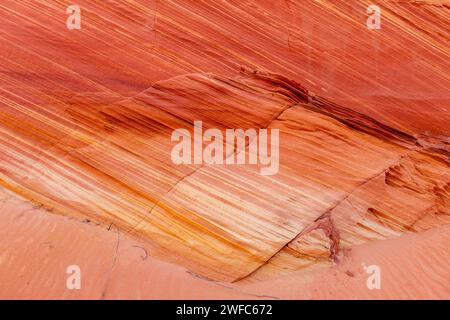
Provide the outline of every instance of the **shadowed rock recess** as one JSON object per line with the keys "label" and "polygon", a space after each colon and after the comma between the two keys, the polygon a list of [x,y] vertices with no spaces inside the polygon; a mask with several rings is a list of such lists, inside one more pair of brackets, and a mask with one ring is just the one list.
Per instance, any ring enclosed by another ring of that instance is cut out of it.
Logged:
{"label": "shadowed rock recess", "polygon": [[[450,60],[449,35],[450,7],[446,1],[381,1],[382,29],[369,31],[366,26],[368,1],[169,1],[81,1],[81,30],[66,29],[68,1],[3,1],[0,5],[0,233],[0,298],[134,298],[301,299],[330,298],[450,298],[450,129]],[[182,127],[192,133],[194,121],[202,120],[203,128],[279,129],[279,171],[274,175],[262,176],[259,165],[173,164],[171,132]],[[382,269],[382,290],[368,290],[363,265],[375,265]],[[66,266],[79,265],[82,271],[82,290],[66,290]]]}

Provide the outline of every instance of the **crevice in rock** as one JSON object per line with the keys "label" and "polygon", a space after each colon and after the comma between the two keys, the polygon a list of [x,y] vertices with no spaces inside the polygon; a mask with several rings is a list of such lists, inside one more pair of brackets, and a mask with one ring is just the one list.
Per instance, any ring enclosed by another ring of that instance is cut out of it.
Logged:
{"label": "crevice in rock", "polygon": [[105,299],[107,291],[109,287],[113,272],[118,258],[118,254],[120,242],[120,232],[118,228],[117,231],[117,239],[114,251],[112,263],[106,280],[106,283],[101,295],[101,299]]}
{"label": "crevice in rock", "polygon": [[238,282],[247,278],[256,273],[260,269],[266,265],[278,254],[290,244],[307,233],[317,229],[323,229],[326,234],[331,240],[330,257],[336,262],[338,262],[339,244],[339,233],[337,229],[335,229],[331,216],[334,209],[349,198],[354,192],[364,185],[386,173],[392,166],[398,165],[407,154],[401,156],[395,163],[389,166],[389,167],[370,177],[359,184],[350,192],[329,209],[314,220],[314,222],[302,230],[297,235],[287,242],[278,250],[274,253],[263,263],[255,269],[246,275],[233,281],[233,283]]}

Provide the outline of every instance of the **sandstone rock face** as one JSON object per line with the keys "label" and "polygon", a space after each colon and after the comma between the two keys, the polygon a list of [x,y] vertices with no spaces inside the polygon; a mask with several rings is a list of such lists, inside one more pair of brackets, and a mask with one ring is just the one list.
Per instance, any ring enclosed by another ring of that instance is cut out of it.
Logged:
{"label": "sandstone rock face", "polygon": [[[260,298],[449,298],[450,149],[449,5],[444,1],[386,1],[381,4],[382,28],[369,31],[366,25],[368,1],[287,1],[276,5],[271,1],[100,1],[81,1],[81,30],[66,29],[68,1],[30,1],[5,1],[0,6],[2,25],[0,32],[0,234],[3,239],[0,258],[0,298]],[[171,158],[173,130],[184,129],[194,137],[196,121],[202,121],[203,132],[209,129],[279,130],[279,167],[275,175],[261,175],[261,164],[175,164]],[[79,264],[83,275],[83,290],[66,289],[66,266]],[[366,269],[371,264],[382,269],[382,289],[372,290],[366,286]]]}

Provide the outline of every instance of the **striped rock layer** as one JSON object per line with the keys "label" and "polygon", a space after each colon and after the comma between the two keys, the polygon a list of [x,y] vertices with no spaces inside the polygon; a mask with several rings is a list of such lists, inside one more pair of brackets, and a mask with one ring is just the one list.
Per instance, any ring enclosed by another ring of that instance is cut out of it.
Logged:
{"label": "striped rock layer", "polygon": [[[365,24],[368,1],[319,1],[274,3],[270,1],[78,1],[83,13],[81,30],[68,30],[65,26],[67,1],[3,1],[0,7],[0,184],[6,195],[1,210],[8,218],[17,214],[53,216],[55,227],[80,237],[76,245],[60,235],[53,238],[68,253],[73,246],[87,246],[90,240],[69,223],[57,219],[67,217],[107,232],[113,230],[137,243],[146,255],[185,267],[198,281],[217,281],[264,291],[263,298],[271,294],[263,287],[251,287],[258,283],[344,266],[350,250],[413,235],[438,252],[429,265],[449,258],[441,248],[447,239],[432,234],[450,222],[449,112],[450,98],[448,27],[450,8],[446,2],[382,1],[382,30],[368,30]],[[172,131],[181,128],[193,131],[194,121],[202,121],[204,128],[280,129],[280,167],[277,175],[261,176],[258,165],[176,165],[171,161]],[[28,262],[13,258],[28,246],[22,235],[35,236],[40,226],[18,219],[3,219],[1,231],[15,249],[2,256],[0,267],[8,278],[18,276],[15,265]],[[111,258],[100,243],[112,240],[99,231],[90,231],[100,239],[98,249],[87,255],[77,248],[81,262],[97,258],[109,266]],[[108,297],[110,282],[118,279],[113,267],[112,272],[103,272],[106,284],[88,294],[97,297]],[[20,291],[11,284],[0,296],[33,295],[38,291]],[[28,221],[50,225],[45,218],[31,216]],[[49,276],[38,272],[34,279],[38,282]],[[230,296],[247,295],[241,290]],[[450,293],[445,287],[440,294]]]}

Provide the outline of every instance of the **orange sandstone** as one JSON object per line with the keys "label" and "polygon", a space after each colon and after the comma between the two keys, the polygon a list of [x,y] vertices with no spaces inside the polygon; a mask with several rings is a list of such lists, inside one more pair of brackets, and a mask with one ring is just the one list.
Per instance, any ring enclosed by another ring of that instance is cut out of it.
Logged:
{"label": "orange sandstone", "polygon": [[[288,1],[275,5],[270,1],[199,2],[195,1],[77,1],[82,10],[82,29],[69,31],[65,26],[67,0],[43,1],[4,1],[0,6],[0,132],[1,238],[0,274],[2,298],[266,298],[446,298],[450,297],[448,259],[450,208],[449,123],[450,88],[448,30],[450,7],[445,1],[386,1],[380,4],[383,22],[381,30],[368,30],[365,23],[368,1]],[[170,160],[172,131],[180,127],[190,130],[197,119],[207,128],[278,129],[280,133],[280,166],[277,175],[261,176],[256,165],[176,165]],[[383,275],[382,290],[368,290],[362,264],[380,266]],[[82,274],[82,290],[66,289],[66,267],[79,264]]]}

